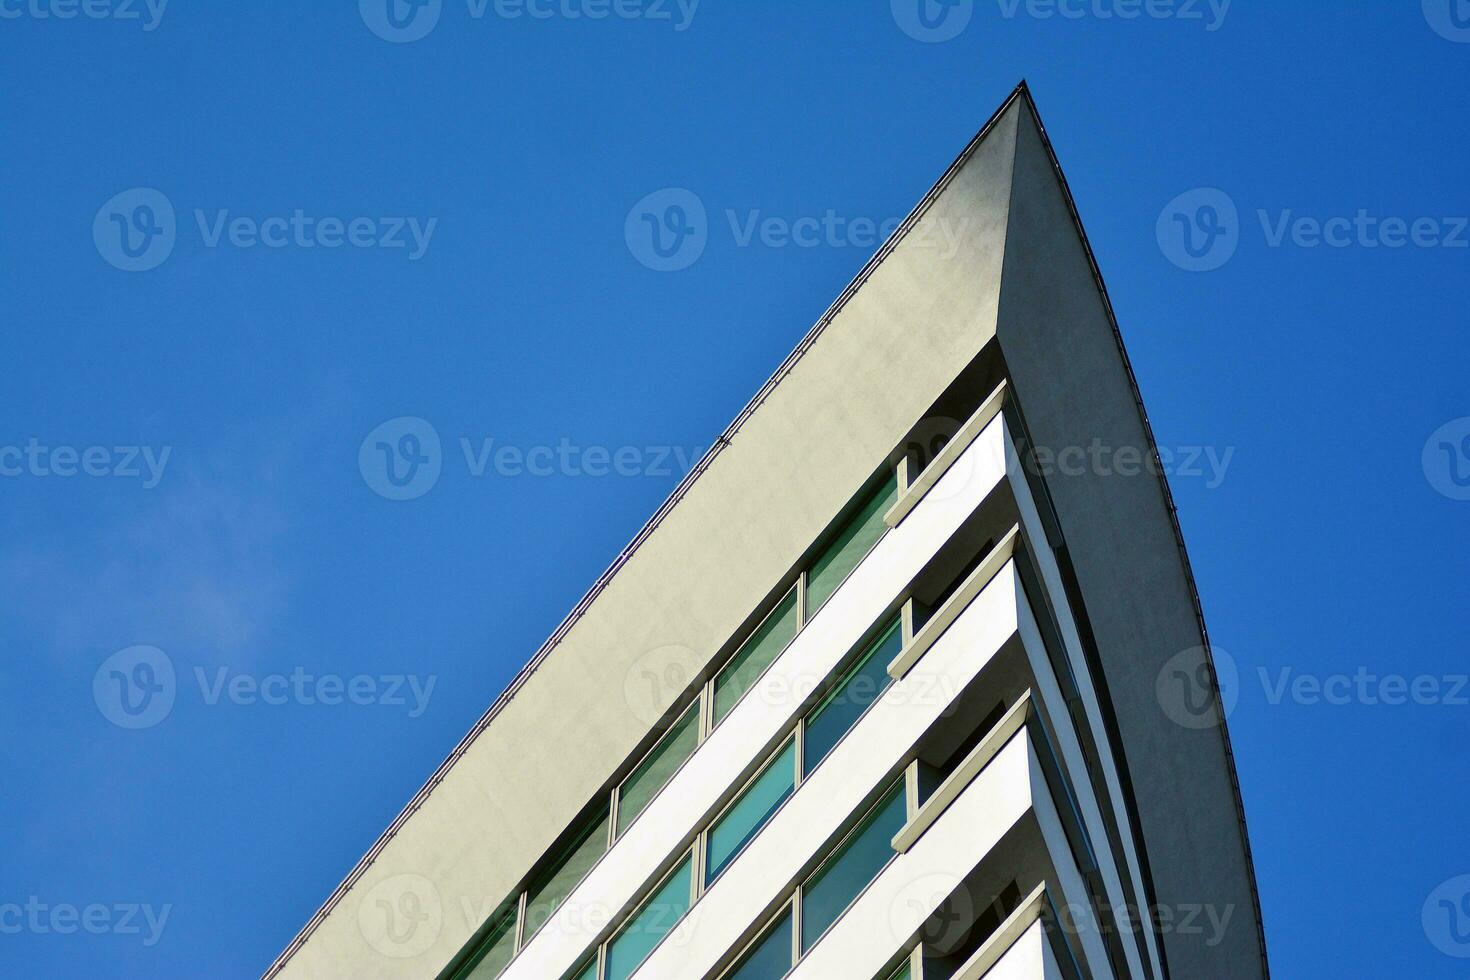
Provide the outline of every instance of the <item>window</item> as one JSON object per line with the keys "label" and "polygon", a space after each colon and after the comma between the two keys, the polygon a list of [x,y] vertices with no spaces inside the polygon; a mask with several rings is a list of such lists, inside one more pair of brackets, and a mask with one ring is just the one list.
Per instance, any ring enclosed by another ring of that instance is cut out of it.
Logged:
{"label": "window", "polygon": [[573,973],[569,980],[597,980],[598,972],[598,957],[594,954],[583,966]]}
{"label": "window", "polygon": [[796,745],[793,737],[779,753],[739,796],[707,834],[705,884],[711,883],[731,860],[758,832],[796,788]]}
{"label": "window", "polygon": [[801,916],[802,950],[809,949],[876,876],[894,855],[890,840],[905,825],[906,805],[902,779],[894,785],[854,831],[803,887]]}
{"label": "window", "polygon": [[523,944],[531,938],[551,916],[606,850],[608,837],[608,812],[605,808],[571,845],[550,872],[528,892],[523,931]]}
{"label": "window", "polygon": [[622,834],[647,804],[667,782],[678,768],[693,753],[698,741],[699,702],[697,698],[639,766],[619,787],[617,799],[617,833]]}
{"label": "window", "polygon": [[691,904],[692,869],[690,857],[686,857],[646,903],[624,926],[608,946],[605,980],[626,980],[661,940],[669,933],[688,910]]}
{"label": "window", "polygon": [[724,980],[778,980],[791,970],[793,958],[792,937],[792,916],[789,907],[741,959],[733,970],[725,976]]}
{"label": "window", "polygon": [[808,572],[806,595],[807,618],[811,617],[825,602],[873,546],[886,529],[882,516],[897,499],[896,473],[891,469],[886,471],[885,477],[821,553]]}
{"label": "window", "polygon": [[806,718],[803,751],[803,771],[805,775],[813,771],[864,712],[889,686],[891,679],[887,673],[887,666],[902,648],[902,637],[898,619],[894,620],[874,642],[831,692]]}
{"label": "window", "polygon": [[911,980],[911,968],[910,963],[906,960],[900,968],[887,979],[889,980]]}
{"label": "window", "polygon": [[516,910],[513,906],[503,914],[503,918],[491,931],[482,944],[480,949],[457,976],[464,980],[490,980],[500,975],[513,958],[515,951],[515,936]]}
{"label": "window", "polygon": [[797,589],[793,587],[735,654],[716,678],[714,688],[714,723],[718,723],[796,634],[798,625],[797,608]]}

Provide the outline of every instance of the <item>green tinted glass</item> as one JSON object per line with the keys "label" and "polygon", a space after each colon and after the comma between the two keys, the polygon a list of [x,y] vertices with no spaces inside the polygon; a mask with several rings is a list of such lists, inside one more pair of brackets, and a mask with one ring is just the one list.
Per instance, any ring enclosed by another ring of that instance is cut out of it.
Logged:
{"label": "green tinted glass", "polygon": [[787,911],[742,959],[732,972],[724,980],[778,980],[791,970],[793,957],[791,913]]}
{"label": "green tinted glass", "polygon": [[608,947],[606,974],[607,980],[626,980],[654,948],[674,927],[690,907],[691,891],[691,861],[687,858],[632,919],[627,922]]}
{"label": "green tinted glass", "polygon": [[595,954],[591,959],[572,975],[568,980],[597,980],[597,958]]}
{"label": "green tinted glass", "polygon": [[621,834],[697,747],[698,737],[699,703],[697,699],[667,733],[640,766],[621,785],[618,799],[617,832]]}
{"label": "green tinted glass", "polygon": [[839,531],[812,565],[807,577],[807,617],[815,614],[887,529],[882,517],[897,498],[896,474],[890,471],[880,485],[872,491],[859,509]]}
{"label": "green tinted glass", "polygon": [[889,792],[858,829],[805,885],[802,892],[802,950],[808,950],[837,919],[894,855],[890,840],[904,825],[906,818],[906,803],[901,780]]}
{"label": "green tinted glass", "polygon": [[846,675],[826,698],[807,717],[803,749],[804,774],[812,772],[865,711],[893,682],[886,668],[902,649],[902,633],[899,627],[899,620],[895,620],[881,636],[873,642],[860,661],[848,670]]}
{"label": "green tinted glass", "polygon": [[764,825],[795,788],[795,743],[793,739],[755,780],[749,785],[708,833],[706,882],[712,882],[722,869]]}
{"label": "green tinted glass", "polygon": [[501,974],[514,956],[515,952],[515,913],[506,913],[504,918],[487,937],[473,959],[469,970],[459,975],[464,980],[491,980]]}
{"label": "green tinted glass", "polygon": [[551,916],[606,850],[608,814],[605,809],[569,848],[551,872],[529,891],[525,918],[524,937],[528,941]]}
{"label": "green tinted glass", "polygon": [[746,641],[722,670],[715,680],[714,719],[717,724],[797,633],[797,590],[793,588]]}

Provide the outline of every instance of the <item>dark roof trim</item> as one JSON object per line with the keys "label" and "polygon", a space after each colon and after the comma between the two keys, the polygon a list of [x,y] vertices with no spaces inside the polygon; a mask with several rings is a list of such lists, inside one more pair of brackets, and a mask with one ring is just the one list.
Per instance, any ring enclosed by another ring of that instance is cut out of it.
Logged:
{"label": "dark roof trim", "polygon": [[[1157,445],[1134,370],[1125,348],[1115,312],[1098,264],[1058,158],[1024,79],[1016,92],[1023,95],[1061,189],[1093,274],[1096,288],[1102,300],[1129,383],[1154,461],[1159,462]],[[1263,976],[1269,978],[1270,974],[1260,897],[1233,750],[1225,718],[1222,711],[1219,727],[1227,762],[1239,823],[1261,952]],[[1171,488],[1160,465],[1156,470],[1174,532],[1180,559],[1188,586],[1212,679],[1218,696],[1219,686],[1211,646],[1196,582],[1186,548]],[[1140,860],[1146,860],[1141,849]],[[1119,754],[1120,766],[1125,765]]]}

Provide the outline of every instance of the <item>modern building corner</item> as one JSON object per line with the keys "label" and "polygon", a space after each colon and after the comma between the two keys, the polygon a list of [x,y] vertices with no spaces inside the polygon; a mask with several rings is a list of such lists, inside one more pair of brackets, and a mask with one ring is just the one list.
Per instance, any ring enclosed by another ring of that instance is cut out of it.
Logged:
{"label": "modern building corner", "polygon": [[[670,980],[1040,978],[1256,978],[1270,975],[1245,818],[1195,583],[1151,431],[1100,272],[1026,85],[1015,90],[374,845],[264,975],[289,980],[335,977],[431,980]],[[1137,466],[1064,465],[1098,444]]]}

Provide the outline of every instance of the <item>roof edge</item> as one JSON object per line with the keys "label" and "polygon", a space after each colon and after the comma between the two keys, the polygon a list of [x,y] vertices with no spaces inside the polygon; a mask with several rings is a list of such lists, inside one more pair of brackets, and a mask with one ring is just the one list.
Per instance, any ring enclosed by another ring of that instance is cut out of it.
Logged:
{"label": "roof edge", "polygon": [[[1094,278],[1095,286],[1103,305],[1151,453],[1158,459],[1157,444],[1135,372],[1125,346],[1114,308],[1093,249],[1082,222],[1073,195],[1027,83],[1023,80],[1012,97],[1023,96],[1068,208]],[[1269,962],[1259,889],[1233,749],[1226,719],[1222,711],[1219,728],[1238,819],[1261,954],[1263,976],[1270,978]],[[1218,699],[1219,683],[1215,668],[1212,648],[1196,581],[1186,547],[1177,509],[1169,482],[1158,467],[1159,480],[1193,607],[1211,677],[1215,684]]]}

